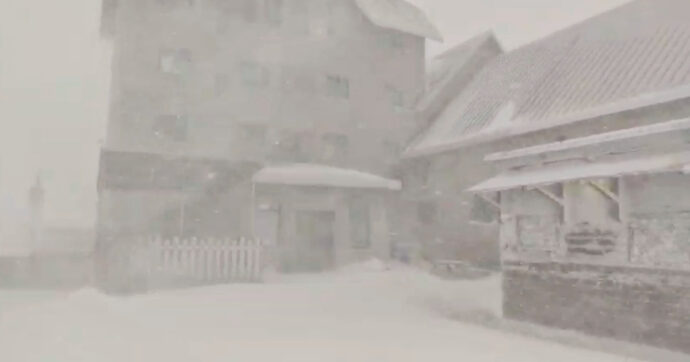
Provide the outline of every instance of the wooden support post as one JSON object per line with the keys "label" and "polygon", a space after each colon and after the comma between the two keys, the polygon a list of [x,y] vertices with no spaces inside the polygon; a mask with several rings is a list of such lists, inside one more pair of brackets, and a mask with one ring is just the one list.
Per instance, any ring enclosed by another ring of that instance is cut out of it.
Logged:
{"label": "wooden support post", "polygon": [[592,181],[587,181],[588,184],[616,203],[619,204],[619,197],[612,191]]}
{"label": "wooden support post", "polygon": [[535,187],[535,191],[536,190],[555,202],[562,207],[564,207],[564,202],[563,198],[558,196],[542,187]]}
{"label": "wooden support post", "polygon": [[500,203],[494,200],[490,197],[486,195],[481,193],[477,193],[476,195],[488,203],[496,208],[500,211],[501,210],[501,206]]}

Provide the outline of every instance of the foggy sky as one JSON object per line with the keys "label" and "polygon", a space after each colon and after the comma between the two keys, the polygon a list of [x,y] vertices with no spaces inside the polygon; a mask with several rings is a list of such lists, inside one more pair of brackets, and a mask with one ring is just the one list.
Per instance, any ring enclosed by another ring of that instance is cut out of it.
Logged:
{"label": "foggy sky", "polygon": [[[28,189],[39,170],[45,179],[46,195],[46,217],[48,225],[91,226],[95,217],[97,164],[99,143],[103,136],[107,114],[110,47],[98,37],[99,0],[0,0],[0,236],[24,219]],[[434,55],[451,45],[492,28],[505,48],[513,48],[624,2],[627,0],[409,0],[425,9],[444,35],[445,44],[429,42],[429,55]]]}

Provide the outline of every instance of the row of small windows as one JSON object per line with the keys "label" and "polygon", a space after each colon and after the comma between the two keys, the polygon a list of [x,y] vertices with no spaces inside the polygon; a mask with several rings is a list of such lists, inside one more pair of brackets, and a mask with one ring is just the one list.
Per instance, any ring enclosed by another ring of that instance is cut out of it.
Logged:
{"label": "row of small windows", "polygon": [[[309,158],[311,145],[314,141],[313,133],[306,132],[298,132],[286,130],[276,132],[272,130],[270,135],[267,125],[249,123],[237,125],[237,132],[234,141],[245,146],[263,148],[268,145],[271,150],[271,158],[277,161],[314,161]],[[184,142],[188,140],[189,134],[189,121],[187,117],[178,115],[163,115],[156,118],[152,127],[153,136],[161,140],[176,142]],[[320,145],[318,155],[323,160],[337,161],[346,159],[351,146],[349,138],[345,134],[335,133],[327,133],[320,136],[318,140]],[[396,142],[386,140],[383,144],[383,151],[392,159],[398,156],[400,145]]]}
{"label": "row of small windows", "polygon": [[[330,74],[325,76],[321,82],[317,82],[313,74],[297,67],[283,66],[279,76],[280,86],[284,91],[311,94],[315,94],[320,87],[325,95],[335,98],[348,99],[351,94],[351,86],[349,78],[341,75]],[[246,87],[259,89],[271,86],[273,77],[270,69],[266,66],[256,62],[245,61],[238,64],[238,81]],[[175,75],[183,75],[190,72],[192,65],[192,57],[190,52],[184,48],[180,50],[165,50],[161,52],[160,61],[160,69],[163,73]],[[408,108],[408,103],[405,93],[389,84],[386,88],[390,103],[398,110],[404,110]],[[215,95],[220,95],[226,92],[232,85],[232,77],[228,74],[216,74],[214,84]]]}
{"label": "row of small windows", "polygon": [[[245,61],[238,64],[239,81],[244,85],[251,88],[265,88],[271,86],[272,76],[270,69],[266,66],[256,62]],[[165,50],[161,52],[160,61],[160,69],[163,73],[175,75],[184,75],[190,73],[192,66],[192,57],[190,52],[184,48],[180,50]],[[308,93],[315,93],[317,86],[312,75],[289,67],[284,67],[281,77],[281,85],[284,90]],[[338,75],[326,75],[324,80],[325,86],[325,94],[333,97],[346,99],[350,97],[350,82],[347,77]],[[214,89],[217,94],[223,94],[231,85],[231,77],[227,74],[216,74]]]}
{"label": "row of small windows", "polygon": [[[248,23],[263,23],[275,27],[283,26],[296,28],[298,33],[311,34],[318,37],[329,37],[338,33],[336,25],[339,13],[344,13],[342,8],[338,6],[338,1],[328,0],[321,0],[310,5],[303,0],[288,1],[284,0],[207,0],[215,1],[220,9],[218,27],[218,32],[224,33],[230,30],[229,23],[231,18],[240,18]],[[403,33],[386,30],[381,30],[376,36],[378,47],[392,50],[398,53],[404,53],[409,50]],[[169,10],[180,8],[192,8],[201,0],[154,0],[163,8]],[[365,17],[360,13],[356,12],[350,17],[360,23]],[[294,24],[285,24],[287,15],[294,19]]]}
{"label": "row of small windows", "polygon": [[[231,12],[235,12],[242,15],[245,20],[249,22],[256,22],[261,21],[276,25],[280,25],[283,21],[285,6],[284,7],[285,0],[215,0],[218,6],[227,13]],[[154,0],[159,6],[167,10],[172,10],[178,8],[192,8],[200,1],[196,0]],[[295,6],[301,9],[303,0],[295,1]]]}
{"label": "row of small windows", "polygon": [[[311,134],[288,131],[283,131],[278,135],[273,137],[272,147],[275,158],[284,157],[288,160],[293,161],[307,157],[308,150],[305,144],[313,138]],[[189,121],[187,117],[176,115],[163,115],[156,118],[152,128],[153,135],[159,139],[176,142],[183,142],[188,139],[189,127]],[[321,148],[320,153],[323,159],[332,160],[341,160],[346,157],[349,146],[349,140],[346,135],[335,133],[328,133],[321,136]],[[255,124],[239,125],[237,141],[241,143],[260,147],[266,145],[269,139],[267,126]]]}
{"label": "row of small windows", "polygon": [[[220,11],[220,15],[224,18],[228,18],[234,15],[241,17],[245,21],[251,23],[265,23],[274,26],[282,26],[285,20],[285,16],[288,12],[301,15],[308,18],[309,11],[308,4],[303,0],[292,1],[289,7],[285,4],[286,0],[214,0]],[[192,8],[197,4],[198,0],[155,0],[158,5],[163,9],[170,10],[182,8]],[[324,3],[316,3],[322,7],[318,18],[326,18],[330,19],[334,17],[336,2],[332,1],[320,0]],[[225,29],[221,25],[220,30]]]}

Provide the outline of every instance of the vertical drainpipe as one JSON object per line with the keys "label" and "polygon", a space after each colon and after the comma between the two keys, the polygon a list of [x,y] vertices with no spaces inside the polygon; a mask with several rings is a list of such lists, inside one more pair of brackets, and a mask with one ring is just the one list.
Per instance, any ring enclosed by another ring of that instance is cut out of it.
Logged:
{"label": "vertical drainpipe", "polygon": [[180,238],[183,238],[184,234],[185,222],[185,203],[184,196],[182,196],[180,202],[180,216],[179,229],[178,233]]}
{"label": "vertical drainpipe", "polygon": [[252,181],[251,179],[251,189],[250,212],[249,219],[250,233],[252,238],[256,237],[255,232],[255,225],[256,203],[256,184],[253,179]]}

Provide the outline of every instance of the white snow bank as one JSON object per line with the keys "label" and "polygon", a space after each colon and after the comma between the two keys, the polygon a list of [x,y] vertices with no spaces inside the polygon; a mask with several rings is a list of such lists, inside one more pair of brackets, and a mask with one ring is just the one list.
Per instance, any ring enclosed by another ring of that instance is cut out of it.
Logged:
{"label": "white snow bank", "polygon": [[389,271],[392,268],[387,263],[377,258],[373,258],[366,261],[359,263],[354,263],[340,268],[340,272],[347,273],[377,272]]}
{"label": "white snow bank", "polygon": [[293,164],[291,165],[284,165],[267,167],[257,172],[253,177],[253,182],[261,184],[271,184],[305,186],[325,186],[351,188],[366,188],[396,190],[401,190],[401,182],[397,180],[393,180],[372,174],[350,169],[346,169],[314,164]]}
{"label": "white snow bank", "polygon": [[501,287],[495,278],[470,282],[443,281],[418,270],[394,266],[381,268],[379,262],[370,261],[350,271],[342,270],[327,274],[284,276],[272,283],[260,285],[231,285],[169,292],[126,298],[107,297],[93,290],[83,290],[50,302],[28,306],[0,314],[0,360],[16,362],[41,361],[91,362],[128,361],[156,362],[219,361],[277,361],[360,362],[377,361],[416,362],[425,360],[504,361],[631,361],[623,358],[456,322],[439,313],[438,305],[452,306],[455,312],[491,308]]}

